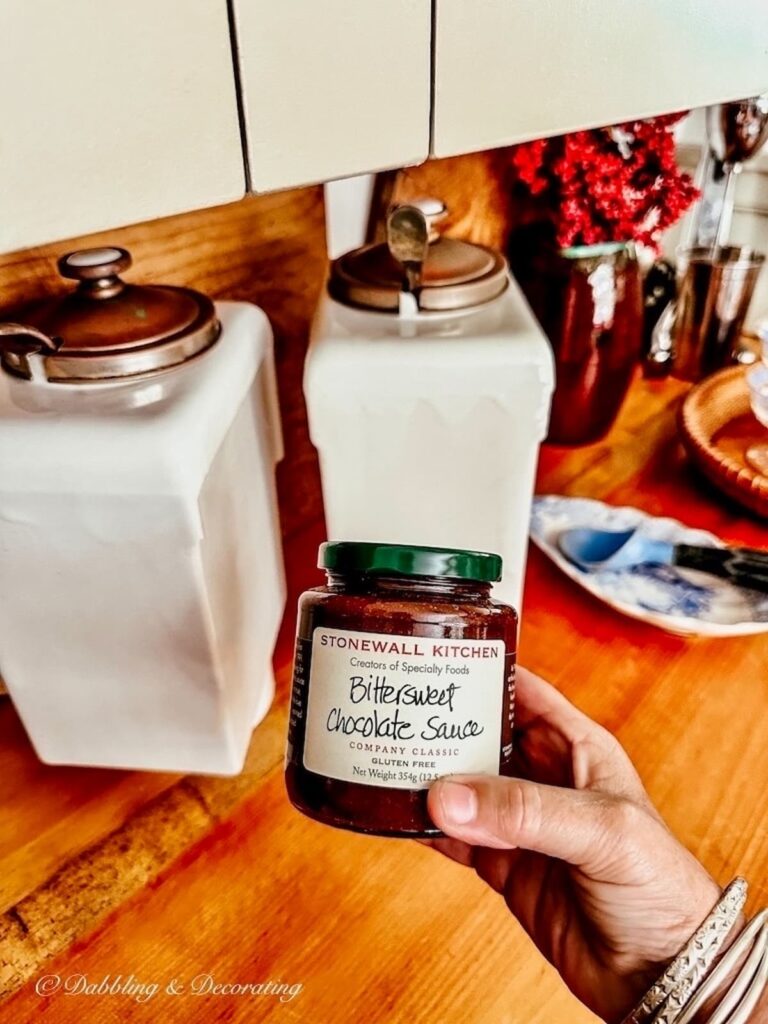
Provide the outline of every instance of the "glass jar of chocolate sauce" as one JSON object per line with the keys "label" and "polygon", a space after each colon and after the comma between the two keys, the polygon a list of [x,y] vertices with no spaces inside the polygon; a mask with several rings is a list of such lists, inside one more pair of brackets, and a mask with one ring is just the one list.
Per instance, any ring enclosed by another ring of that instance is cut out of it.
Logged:
{"label": "glass jar of chocolate sauce", "polygon": [[292,698],[286,762],[286,785],[291,802],[306,815],[330,825],[378,835],[421,837],[441,835],[427,813],[427,790],[435,778],[458,773],[510,774],[512,742],[517,614],[513,608],[491,599],[491,584],[501,577],[502,563],[499,555],[454,549],[371,543],[333,542],[320,546],[319,566],[327,572],[327,584],[305,592],[300,599]]}

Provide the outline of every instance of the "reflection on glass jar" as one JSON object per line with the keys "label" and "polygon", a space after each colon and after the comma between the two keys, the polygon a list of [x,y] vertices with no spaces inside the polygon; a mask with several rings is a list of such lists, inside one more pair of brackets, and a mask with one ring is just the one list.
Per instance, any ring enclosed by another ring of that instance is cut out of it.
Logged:
{"label": "reflection on glass jar", "polygon": [[606,243],[560,250],[539,245],[527,251],[517,241],[511,252],[512,267],[533,310],[552,344],[556,363],[556,386],[553,401],[548,442],[578,445],[597,440],[611,427],[626,394],[641,347],[642,331],[642,300],[640,275],[633,243]]}

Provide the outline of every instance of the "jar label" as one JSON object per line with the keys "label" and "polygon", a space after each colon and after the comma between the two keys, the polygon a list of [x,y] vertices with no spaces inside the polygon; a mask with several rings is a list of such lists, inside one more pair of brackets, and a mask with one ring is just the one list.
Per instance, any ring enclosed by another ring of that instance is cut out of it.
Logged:
{"label": "jar label", "polygon": [[311,772],[348,782],[401,789],[425,789],[439,776],[461,772],[499,773],[501,730],[505,685],[513,686],[514,652],[506,652],[503,640],[445,639],[370,633],[320,627],[313,632],[303,765]]}

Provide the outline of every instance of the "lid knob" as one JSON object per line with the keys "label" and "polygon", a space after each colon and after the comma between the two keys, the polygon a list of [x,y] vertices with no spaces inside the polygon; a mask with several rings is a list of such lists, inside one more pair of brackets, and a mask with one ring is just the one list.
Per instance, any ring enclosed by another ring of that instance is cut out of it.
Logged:
{"label": "lid knob", "polygon": [[93,298],[99,299],[112,297],[122,291],[125,285],[118,275],[130,267],[132,263],[131,255],[127,250],[116,247],[101,247],[73,251],[62,256],[57,263],[60,274],[65,278],[77,280],[79,284],[78,290]]}
{"label": "lid knob", "polygon": [[448,208],[444,202],[438,198],[428,197],[424,197],[413,201],[408,204],[420,211],[426,221],[428,229],[428,239],[430,244],[438,240],[440,235],[435,226],[444,220],[448,213]]}
{"label": "lid knob", "polygon": [[65,253],[57,262],[61,275],[79,283],[64,296],[40,303],[28,310],[26,324],[0,324],[0,367],[11,374],[33,381],[70,384],[144,377],[181,365],[211,346],[219,336],[220,326],[212,299],[192,289],[169,285],[143,285],[124,282],[118,274],[132,265],[128,250],[109,246]]}

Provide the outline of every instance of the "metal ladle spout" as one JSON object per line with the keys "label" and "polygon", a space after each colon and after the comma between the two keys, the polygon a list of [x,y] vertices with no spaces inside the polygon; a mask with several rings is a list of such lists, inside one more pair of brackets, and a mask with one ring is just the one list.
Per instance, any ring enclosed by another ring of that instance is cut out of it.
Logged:
{"label": "metal ladle spout", "polygon": [[422,211],[414,206],[403,205],[392,210],[387,219],[387,242],[390,253],[403,267],[403,287],[404,291],[416,294],[421,285],[423,266],[429,250],[430,235],[428,219]]}

